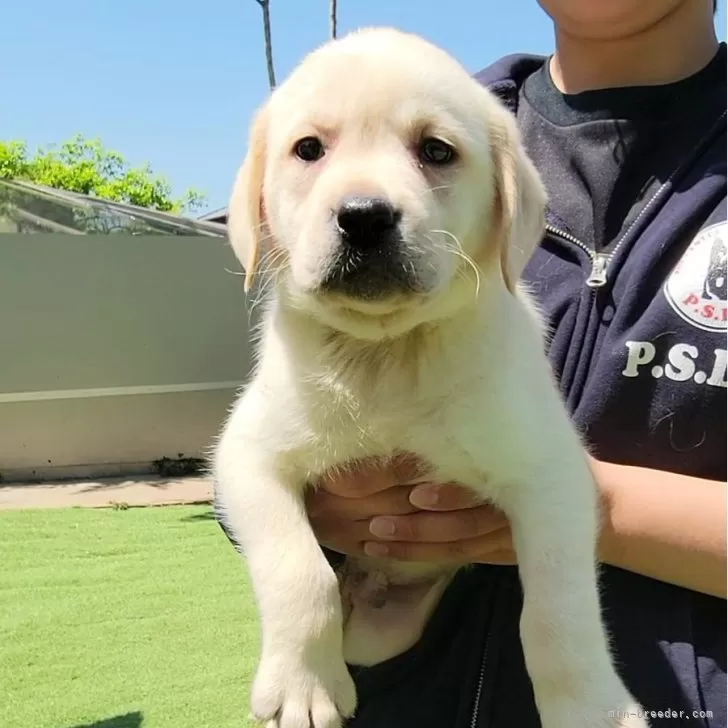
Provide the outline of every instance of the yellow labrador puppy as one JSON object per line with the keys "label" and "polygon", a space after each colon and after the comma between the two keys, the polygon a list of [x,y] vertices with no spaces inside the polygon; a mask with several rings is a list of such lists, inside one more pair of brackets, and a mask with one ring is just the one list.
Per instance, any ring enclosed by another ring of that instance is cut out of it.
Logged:
{"label": "yellow labrador puppy", "polygon": [[544,192],[535,170],[523,152],[512,116],[451,57],[418,37],[389,29],[368,29],[330,43],[310,55],[270,99],[254,121],[248,153],[233,190],[229,224],[231,242],[251,281],[260,272],[270,286],[256,373],[225,425],[214,458],[217,497],[223,518],[240,543],[252,576],[262,623],[262,655],[252,695],[254,714],[274,728],[336,728],[355,711],[355,690],[345,663],[374,664],[412,645],[453,571],[439,564],[407,565],[361,557],[348,565],[343,608],[339,580],[322,553],[305,515],[304,490],[326,471],[363,458],[413,453],[430,463],[432,479],[461,482],[502,509],[511,520],[524,594],[521,636],[543,728],[635,728],[647,726],[614,669],[600,615],[594,554],[598,527],[597,497],[583,448],[564,411],[543,352],[541,321],[517,280],[543,232]]}

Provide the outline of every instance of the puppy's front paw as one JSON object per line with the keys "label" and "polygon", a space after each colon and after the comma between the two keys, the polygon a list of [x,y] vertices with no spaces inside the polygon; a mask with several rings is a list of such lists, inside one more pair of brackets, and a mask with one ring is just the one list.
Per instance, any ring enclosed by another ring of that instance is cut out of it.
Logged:
{"label": "puppy's front paw", "polygon": [[343,658],[317,661],[315,665],[305,664],[299,658],[289,657],[262,658],[253,686],[252,701],[253,713],[258,720],[267,721],[266,728],[342,728],[345,719],[352,715],[356,707],[356,696],[354,684]]}

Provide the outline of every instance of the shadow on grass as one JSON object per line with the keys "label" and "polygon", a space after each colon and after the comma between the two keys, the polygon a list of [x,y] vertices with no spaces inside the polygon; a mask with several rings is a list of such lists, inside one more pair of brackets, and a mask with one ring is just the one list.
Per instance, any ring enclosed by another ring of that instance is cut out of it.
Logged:
{"label": "shadow on grass", "polygon": [[143,714],[138,711],[116,716],[88,724],[76,725],[69,728],[141,728],[143,721]]}
{"label": "shadow on grass", "polygon": [[210,509],[210,510],[204,512],[183,517],[180,520],[183,522],[197,522],[214,521],[215,517],[214,510]]}

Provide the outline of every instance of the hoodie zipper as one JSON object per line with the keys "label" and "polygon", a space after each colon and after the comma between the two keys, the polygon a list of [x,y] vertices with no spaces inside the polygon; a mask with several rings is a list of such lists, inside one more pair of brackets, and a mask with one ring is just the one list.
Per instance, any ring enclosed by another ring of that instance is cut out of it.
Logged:
{"label": "hoodie zipper", "polygon": [[668,180],[658,188],[618,240],[611,253],[596,253],[574,236],[551,225],[546,225],[546,230],[551,234],[575,245],[585,252],[591,262],[591,270],[585,281],[587,286],[592,289],[598,289],[604,287],[608,281],[609,267],[612,261],[628,239],[636,225],[640,222],[662,197],[664,192],[669,187]]}
{"label": "hoodie zipper", "polygon": [[607,268],[613,254],[595,253],[586,245],[580,241],[574,236],[550,225],[546,225],[546,231],[554,236],[572,243],[585,252],[591,262],[591,270],[589,275],[586,279],[586,285],[591,288],[600,288],[606,284],[607,280]]}
{"label": "hoodie zipper", "polygon": [[490,639],[490,629],[487,630],[480,667],[478,679],[469,728],[477,728],[478,721],[480,710],[480,706],[484,684],[485,675],[488,658],[488,651]]}

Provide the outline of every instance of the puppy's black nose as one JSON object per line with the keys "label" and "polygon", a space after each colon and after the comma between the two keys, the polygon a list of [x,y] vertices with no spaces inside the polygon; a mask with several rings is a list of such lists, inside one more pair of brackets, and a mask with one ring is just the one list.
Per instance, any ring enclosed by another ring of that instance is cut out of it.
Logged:
{"label": "puppy's black nose", "polygon": [[337,212],[336,218],[339,229],[345,241],[354,247],[375,247],[387,241],[399,222],[402,214],[389,202],[383,198],[371,197],[349,197],[342,202]]}

